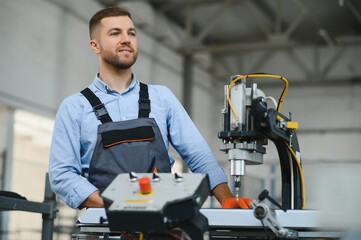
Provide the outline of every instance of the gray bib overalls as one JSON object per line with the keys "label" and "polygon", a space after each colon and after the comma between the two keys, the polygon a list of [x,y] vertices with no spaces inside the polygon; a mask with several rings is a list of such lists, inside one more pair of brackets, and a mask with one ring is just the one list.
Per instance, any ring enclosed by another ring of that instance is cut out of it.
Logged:
{"label": "gray bib overalls", "polygon": [[155,171],[160,172],[170,172],[171,168],[168,153],[158,126],[154,118],[149,118],[149,114],[151,110],[151,104],[149,99],[148,88],[146,84],[140,83],[139,102],[139,109],[138,118],[132,120],[113,122],[108,113],[104,105],[94,93],[88,87],[80,92],[85,96],[92,106],[97,118],[103,123],[98,126],[97,141],[90,163],[88,180],[95,186],[102,191],[110,184],[119,173],[127,173],[131,172],[142,173],[147,173]]}

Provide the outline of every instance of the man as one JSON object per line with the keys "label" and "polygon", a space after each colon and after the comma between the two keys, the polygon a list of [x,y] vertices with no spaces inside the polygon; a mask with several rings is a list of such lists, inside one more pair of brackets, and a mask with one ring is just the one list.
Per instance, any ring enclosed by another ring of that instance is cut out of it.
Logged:
{"label": "man", "polygon": [[90,40],[90,48],[99,57],[99,72],[95,77],[93,83],[86,89],[65,99],[60,106],[56,117],[51,149],[49,170],[52,189],[56,194],[72,208],[91,207],[103,207],[103,201],[99,194],[114,178],[119,172],[150,172],[154,171],[163,172],[170,172],[172,163],[168,155],[169,142],[177,150],[192,172],[208,174],[212,191],[217,200],[222,204],[234,198],[227,184],[227,178],[199,132],[179,102],[169,89],[163,86],[141,84],[132,72],[132,66],[136,61],[138,54],[137,32],[128,11],[118,7],[113,7],[98,11],[89,22]]}

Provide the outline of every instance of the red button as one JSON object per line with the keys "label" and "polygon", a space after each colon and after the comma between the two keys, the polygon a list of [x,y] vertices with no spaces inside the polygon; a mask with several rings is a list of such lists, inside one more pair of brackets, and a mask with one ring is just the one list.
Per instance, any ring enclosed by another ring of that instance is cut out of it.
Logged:
{"label": "red button", "polygon": [[143,194],[147,194],[151,192],[151,179],[147,177],[143,177],[139,179],[140,192]]}

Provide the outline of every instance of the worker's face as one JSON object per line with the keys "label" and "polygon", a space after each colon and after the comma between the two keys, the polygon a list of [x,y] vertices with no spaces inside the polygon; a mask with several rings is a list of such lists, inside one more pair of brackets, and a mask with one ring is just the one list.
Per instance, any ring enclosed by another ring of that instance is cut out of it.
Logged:
{"label": "worker's face", "polygon": [[138,54],[138,46],[135,27],[131,19],[127,16],[118,16],[116,17],[108,17],[102,19],[100,25],[96,28],[94,32],[94,36],[90,43],[92,50],[100,56],[103,61],[119,69],[127,69],[131,67],[135,62],[137,58]]}

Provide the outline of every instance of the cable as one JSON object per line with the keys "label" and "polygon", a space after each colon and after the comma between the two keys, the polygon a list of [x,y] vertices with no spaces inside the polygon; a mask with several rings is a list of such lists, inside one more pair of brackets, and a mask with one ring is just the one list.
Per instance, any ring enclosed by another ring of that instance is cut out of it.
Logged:
{"label": "cable", "polygon": [[302,192],[302,209],[305,209],[306,205],[306,193],[305,188],[304,177],[301,165],[299,160],[292,148],[286,143],[287,148],[295,160],[296,163],[299,170],[301,180]]}
{"label": "cable", "polygon": [[230,95],[231,89],[235,82],[239,81],[241,79],[245,77],[241,75],[241,76],[238,77],[231,81],[231,82],[228,87],[227,98],[228,104],[229,102],[229,106],[231,109],[232,113],[233,113],[236,120],[237,122],[238,120],[238,115],[234,108],[230,98]]}
{"label": "cable", "polygon": [[255,73],[257,74],[253,74],[241,75],[239,76],[233,80],[231,82],[228,87],[227,102],[228,100],[229,105],[234,116],[237,122],[238,120],[238,115],[234,108],[230,98],[230,91],[234,84],[238,81],[244,78],[255,78],[259,77],[268,78],[273,78],[282,80],[285,84],[285,87],[284,87],[279,99],[277,106],[277,111],[279,112],[281,111],[282,103],[288,89],[288,81],[285,77],[278,75],[271,74]]}
{"label": "cable", "polygon": [[269,100],[275,105],[273,106],[277,107],[277,103],[275,99],[271,96],[266,96],[266,100]]}
{"label": "cable", "polygon": [[170,231],[166,231],[166,234],[173,238],[173,239],[182,240],[187,240],[187,238],[183,238],[182,236],[177,234],[174,232]]}
{"label": "cable", "polygon": [[139,239],[136,234],[132,233],[120,232],[120,239],[129,240],[144,240],[143,234],[141,231],[139,234]]}
{"label": "cable", "polygon": [[[291,182],[291,209],[294,209],[295,207],[295,194],[294,196],[295,188],[295,184],[294,173],[293,168],[294,170],[293,164],[292,157],[289,157],[290,170],[291,178],[290,176]],[[290,153],[288,153],[288,156],[290,156]]]}

